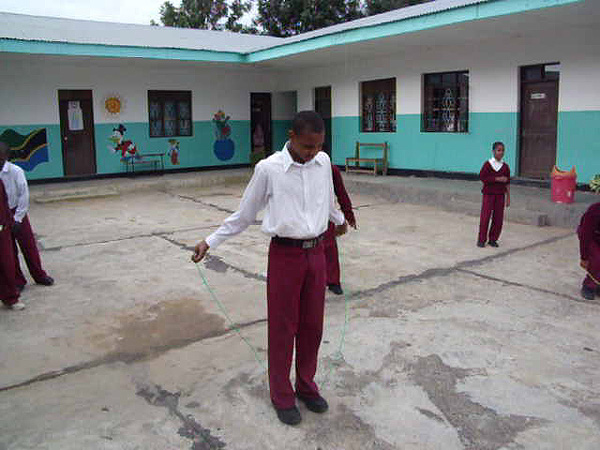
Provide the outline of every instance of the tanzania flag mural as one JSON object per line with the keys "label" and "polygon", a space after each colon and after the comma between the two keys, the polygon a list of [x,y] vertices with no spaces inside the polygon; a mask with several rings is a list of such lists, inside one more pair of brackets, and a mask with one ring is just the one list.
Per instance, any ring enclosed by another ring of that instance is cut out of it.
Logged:
{"label": "tanzania flag mural", "polygon": [[10,160],[15,164],[19,166],[26,171],[32,171],[38,164],[49,161],[48,145],[47,141],[46,128],[33,131],[27,135],[22,135],[11,129],[6,129],[0,136],[0,140],[6,142],[10,148]]}

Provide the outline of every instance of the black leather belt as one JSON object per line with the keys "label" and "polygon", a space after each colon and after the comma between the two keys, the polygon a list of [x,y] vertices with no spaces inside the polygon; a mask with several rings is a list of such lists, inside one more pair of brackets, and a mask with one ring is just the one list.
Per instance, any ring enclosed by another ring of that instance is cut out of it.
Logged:
{"label": "black leather belt", "polygon": [[325,232],[319,236],[315,238],[309,239],[297,239],[275,236],[271,239],[277,244],[287,246],[295,247],[299,247],[305,249],[310,249],[318,246],[320,242],[322,242],[325,236]]}

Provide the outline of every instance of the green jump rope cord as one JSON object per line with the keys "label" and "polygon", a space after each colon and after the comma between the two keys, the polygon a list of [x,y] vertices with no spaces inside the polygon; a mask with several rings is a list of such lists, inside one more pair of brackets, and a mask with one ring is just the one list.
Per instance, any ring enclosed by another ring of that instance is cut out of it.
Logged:
{"label": "green jump rope cord", "polygon": [[[260,356],[252,344],[245,338],[236,324],[231,318],[222,302],[220,301],[208,282],[206,277],[199,263],[195,263],[196,267],[204,285],[209,293],[211,298],[226,318],[230,326],[250,349],[261,368],[266,371],[267,369],[265,362]],[[346,292],[344,292],[344,305],[345,313],[343,326],[339,344],[337,351],[333,353],[334,358],[338,358],[343,359],[343,348],[349,320],[349,304]],[[343,283],[343,266],[344,268],[342,251],[339,251],[341,280]],[[334,363],[330,363],[328,372],[325,379],[328,380],[334,367]]]}
{"label": "green jump rope cord", "polygon": [[229,315],[226,309],[220,300],[219,300],[214,291],[209,284],[199,264],[195,263],[197,268],[204,285],[208,291],[212,299],[216,304],[228,321],[231,327],[246,344],[252,351],[256,360],[263,370],[267,370],[266,366],[264,362],[260,357],[258,353],[254,347],[250,343],[242,334],[238,326],[233,321]]}

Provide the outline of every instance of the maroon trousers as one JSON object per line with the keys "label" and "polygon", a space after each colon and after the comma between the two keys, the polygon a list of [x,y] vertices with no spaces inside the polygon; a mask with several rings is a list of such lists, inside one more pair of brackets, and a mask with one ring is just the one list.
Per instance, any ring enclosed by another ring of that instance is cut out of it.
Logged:
{"label": "maroon trousers", "polygon": [[[478,241],[484,243],[488,241],[497,241],[499,238],[502,230],[503,222],[505,199],[505,194],[483,194],[482,206],[481,211]],[[491,227],[489,227],[490,217],[491,219]]]}
{"label": "maroon trousers", "polygon": [[43,270],[40,256],[35,238],[27,215],[26,214],[21,223],[21,228],[13,240],[13,246],[16,263],[16,282],[18,286],[24,286],[27,282],[25,277],[21,270],[19,262],[17,244],[23,254],[26,264],[33,279],[37,282],[44,279],[48,274]]}
{"label": "maroon trousers", "polygon": [[[587,274],[583,282],[583,286],[592,289],[597,289],[600,285],[600,243],[593,241],[589,244],[588,253],[588,261]],[[578,228],[578,234],[581,232]]]}
{"label": "maroon trousers", "polygon": [[9,226],[4,226],[0,234],[0,299],[7,305],[11,305],[18,302],[19,294],[15,282],[17,259],[14,251],[12,234]]}
{"label": "maroon trousers", "polygon": [[340,271],[338,250],[336,237],[335,236],[335,224],[330,222],[324,238],[324,247],[326,263],[326,285],[340,285]]}
{"label": "maroon trousers", "polygon": [[296,393],[309,397],[317,397],[319,392],[314,380],[317,368],[318,354],[323,328],[324,304],[326,279],[325,268],[325,257],[322,243],[311,249],[305,249],[277,244],[272,241],[269,250],[267,282],[268,322],[268,357],[270,394],[273,405],[279,409],[286,409],[295,406],[295,393],[290,381],[290,372],[294,347],[296,351]]}

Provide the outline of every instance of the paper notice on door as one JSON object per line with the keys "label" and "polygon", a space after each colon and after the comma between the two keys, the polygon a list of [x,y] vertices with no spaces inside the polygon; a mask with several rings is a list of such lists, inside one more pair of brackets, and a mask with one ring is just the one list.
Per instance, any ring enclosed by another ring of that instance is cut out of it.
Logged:
{"label": "paper notice on door", "polygon": [[83,113],[79,101],[69,101],[67,115],[68,113],[68,126],[70,131],[80,131],[84,129],[83,122]]}
{"label": "paper notice on door", "polygon": [[546,93],[532,93],[531,95],[531,99],[534,100],[541,99],[545,99],[546,97]]}

